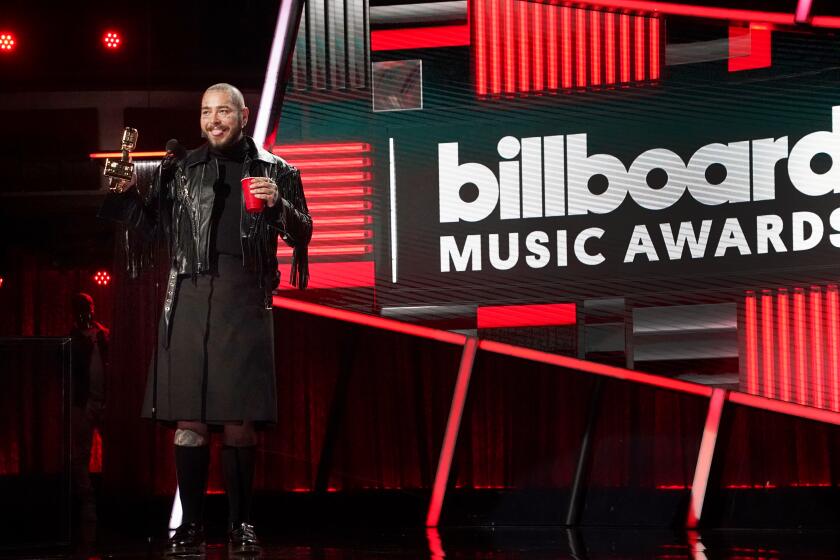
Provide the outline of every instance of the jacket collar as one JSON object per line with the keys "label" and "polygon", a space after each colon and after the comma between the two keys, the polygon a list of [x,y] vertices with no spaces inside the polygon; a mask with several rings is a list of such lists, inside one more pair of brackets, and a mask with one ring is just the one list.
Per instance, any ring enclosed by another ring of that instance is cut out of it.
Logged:
{"label": "jacket collar", "polygon": [[[199,163],[206,163],[210,160],[209,144],[206,142],[199,147],[189,152],[185,158],[183,163],[184,167],[191,167]],[[254,159],[268,163],[273,163],[277,160],[271,153],[261,148],[257,147],[253,139],[249,136],[245,136],[245,139],[248,144],[247,158]]]}

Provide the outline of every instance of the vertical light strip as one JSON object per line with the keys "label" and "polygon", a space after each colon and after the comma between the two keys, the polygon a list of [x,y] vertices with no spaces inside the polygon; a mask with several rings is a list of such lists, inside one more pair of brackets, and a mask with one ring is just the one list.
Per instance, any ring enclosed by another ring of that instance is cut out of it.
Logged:
{"label": "vertical light strip", "polygon": [[590,22],[590,53],[591,61],[590,84],[596,86],[601,84],[601,14],[599,11],[589,10]]}
{"label": "vertical light strip", "polygon": [[475,70],[476,88],[478,95],[483,96],[487,94],[486,61],[486,53],[485,8],[485,0],[474,0],[475,24]]}
{"label": "vertical light strip", "polygon": [[[286,58],[284,50],[286,34],[290,27],[290,23],[294,12],[293,7],[299,0],[281,0],[273,39],[256,119],[253,139],[257,146],[263,146],[267,135],[272,108],[275,98],[281,61]],[[280,85],[285,88],[285,83]]]}
{"label": "vertical light strip", "polygon": [[710,402],[694,475],[692,486],[688,516],[686,524],[688,528],[694,528],[700,522],[708,484],[723,408],[726,401],[726,390],[717,388],[713,390]]}
{"label": "vertical light strip", "polygon": [[502,39],[500,35],[499,6],[498,7],[499,0],[486,0],[490,5],[490,11],[491,43],[490,47],[491,57],[491,78],[490,93],[497,96],[501,91],[501,58],[500,49]]}
{"label": "vertical light strip", "polygon": [[645,78],[645,22],[646,18],[641,16],[634,16],[635,41],[634,45],[635,63],[635,81],[643,81]]}
{"label": "vertical light strip", "polygon": [[544,62],[543,51],[544,47],[543,32],[543,27],[545,19],[544,13],[546,6],[540,3],[534,3],[528,2],[532,15],[531,19],[533,27],[532,34],[533,40],[532,44],[534,64],[533,69],[533,91],[540,92],[544,90]]}
{"label": "vertical light strip", "polygon": [[528,14],[528,6],[529,2],[519,0],[516,4],[517,8],[518,32],[517,37],[519,60],[518,59],[519,69],[519,91],[525,93],[529,92],[530,88],[529,75],[529,69]]}
{"label": "vertical light strip", "polygon": [[621,83],[627,83],[631,80],[630,57],[630,16],[626,14],[620,14],[620,57],[621,61],[620,68],[620,79]]}
{"label": "vertical light strip", "polygon": [[650,51],[649,55],[650,71],[650,80],[658,80],[660,77],[661,68],[660,53],[660,32],[661,18],[654,17],[649,19],[650,31]]}
{"label": "vertical light strip", "polygon": [[793,296],[794,318],[794,354],[796,371],[797,387],[797,402],[804,405],[807,404],[805,389],[806,387],[807,365],[806,359],[807,355],[805,324],[806,319],[805,314],[805,297],[804,290],[800,288],[795,288]]}
{"label": "vertical light strip", "polygon": [[797,8],[796,8],[794,20],[795,23],[808,23],[811,17],[811,12],[812,0],[798,0]]}
{"label": "vertical light strip", "polygon": [[761,351],[762,361],[760,394],[771,398],[775,398],[776,392],[776,387],[774,371],[774,339],[773,296],[771,292],[765,290],[761,297],[761,318],[760,323],[761,327],[762,345]]}
{"label": "vertical light strip", "polygon": [[830,285],[827,287],[826,302],[826,316],[828,323],[828,350],[829,356],[828,369],[829,381],[828,386],[831,397],[830,408],[835,411],[840,411],[840,362],[840,328],[838,312],[838,306],[840,303],[838,300],[838,285]]}
{"label": "vertical light strip", "polygon": [[583,87],[587,86],[586,79],[587,74],[586,59],[586,10],[580,9],[575,9],[575,35],[576,43],[575,47],[576,53],[576,87]]}
{"label": "vertical light strip", "polygon": [[824,408],[823,355],[823,346],[826,342],[823,338],[822,313],[822,292],[820,286],[811,286],[810,293],[811,329],[810,335],[811,357],[811,374],[814,381],[814,405],[819,408]]}
{"label": "vertical light strip", "polygon": [[505,93],[510,94],[514,94],[516,90],[516,71],[515,52],[516,38],[514,32],[514,0],[504,0],[505,50]]}
{"label": "vertical light strip", "polygon": [[443,549],[441,537],[437,528],[435,527],[427,527],[426,533],[430,556],[430,560],[445,560],[446,556],[445,550]]}
{"label": "vertical light strip", "polygon": [[571,8],[565,6],[560,8],[561,12],[561,18],[562,48],[561,52],[562,58],[562,87],[567,89],[572,87],[572,41]]}
{"label": "vertical light strip", "polygon": [[559,76],[558,67],[558,36],[557,7],[553,5],[548,5],[544,8],[547,14],[548,24],[548,90],[557,90],[559,84],[558,80]]}
{"label": "vertical light strip", "polygon": [[790,355],[790,336],[789,313],[789,297],[786,289],[779,289],[777,296],[777,318],[776,323],[778,327],[778,354],[779,362],[780,386],[781,391],[780,398],[786,401],[791,401],[791,378]]}
{"label": "vertical light strip", "polygon": [[176,491],[171,510],[169,524],[169,536],[172,536],[177,528],[182,524],[183,514],[182,506],[180,498],[179,486],[176,483]]}
{"label": "vertical light strip", "polygon": [[758,394],[757,348],[756,323],[757,323],[756,310],[756,298],[754,292],[747,292],[745,300],[745,341],[746,363],[746,392],[752,394]]}
{"label": "vertical light strip", "polygon": [[396,185],[395,170],[394,139],[389,137],[389,176],[390,198],[391,256],[392,279],[392,283],[397,283],[397,225],[396,202]]}
{"label": "vertical light strip", "polygon": [[448,481],[455,448],[472,373],[473,366],[478,347],[478,340],[473,337],[468,337],[465,342],[447,422],[439,460],[434,482],[426,523],[426,527],[437,527],[439,521]]}
{"label": "vertical light strip", "polygon": [[615,73],[615,52],[616,48],[615,39],[615,14],[611,12],[604,13],[605,25],[605,43],[604,48],[605,70],[605,84],[613,84],[616,82]]}

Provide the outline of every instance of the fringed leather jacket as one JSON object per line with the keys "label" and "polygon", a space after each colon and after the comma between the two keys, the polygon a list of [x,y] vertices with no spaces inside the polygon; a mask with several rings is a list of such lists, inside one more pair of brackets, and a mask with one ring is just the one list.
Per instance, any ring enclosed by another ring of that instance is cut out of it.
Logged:
{"label": "fringed leather jacket", "polygon": [[[142,196],[135,187],[122,194],[111,193],[106,198],[99,212],[100,217],[126,224],[125,240],[128,272],[134,278],[152,263],[156,241],[162,236],[168,247],[170,259],[170,271],[164,303],[164,315],[168,336],[171,326],[171,317],[178,285],[177,276],[187,274],[195,276],[209,271],[211,262],[211,219],[214,202],[213,184],[219,173],[210,157],[208,144],[189,152],[182,160],[166,162],[157,168],[146,195]],[[280,197],[274,207],[267,207],[260,213],[241,212],[240,231],[244,268],[254,272],[265,292],[265,306],[270,308],[272,292],[280,280],[276,255],[278,235],[293,249],[290,283],[304,289],[308,281],[308,245],[312,232],[312,224],[298,170],[280,158],[256,146],[251,137],[245,137],[249,147],[243,166],[245,176],[269,177],[278,185]]]}

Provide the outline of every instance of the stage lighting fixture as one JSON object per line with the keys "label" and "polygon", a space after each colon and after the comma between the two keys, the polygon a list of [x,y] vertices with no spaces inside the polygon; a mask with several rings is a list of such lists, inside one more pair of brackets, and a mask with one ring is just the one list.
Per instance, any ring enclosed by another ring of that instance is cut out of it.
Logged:
{"label": "stage lighting fixture", "polygon": [[114,50],[118,49],[121,44],[121,38],[120,34],[114,31],[109,31],[104,34],[103,39],[104,44],[106,49],[110,50]]}
{"label": "stage lighting fixture", "polygon": [[7,32],[3,32],[5,33],[0,33],[0,52],[6,53],[14,50],[16,46],[16,40],[14,34]]}
{"label": "stage lighting fixture", "polygon": [[110,282],[111,278],[110,274],[106,271],[97,271],[93,277],[95,283],[100,286],[107,286]]}
{"label": "stage lighting fixture", "polygon": [[0,288],[2,288],[5,282],[5,281],[4,277],[0,276]]}

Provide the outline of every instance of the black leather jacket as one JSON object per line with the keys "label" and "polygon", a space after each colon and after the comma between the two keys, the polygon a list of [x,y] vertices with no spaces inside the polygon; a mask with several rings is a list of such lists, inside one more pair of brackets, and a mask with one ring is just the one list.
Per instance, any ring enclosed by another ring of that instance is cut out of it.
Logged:
{"label": "black leather jacket", "polygon": [[[129,273],[135,277],[152,259],[153,242],[163,234],[168,246],[171,266],[164,306],[164,316],[168,332],[178,284],[177,275],[208,273],[211,263],[211,218],[215,195],[213,185],[219,173],[210,157],[208,144],[189,152],[181,161],[166,162],[156,169],[145,197],[135,187],[122,194],[108,194],[98,216],[126,224],[127,230],[125,238]],[[245,176],[262,176],[272,178],[279,188],[280,198],[275,206],[254,214],[241,211],[240,228],[244,267],[256,273],[259,282],[265,289],[265,305],[270,308],[272,291],[280,281],[276,255],[278,234],[293,250],[290,284],[305,288],[308,280],[308,245],[312,232],[312,221],[309,214],[298,170],[280,158],[256,146],[250,137],[245,137],[249,147],[243,166]]]}

